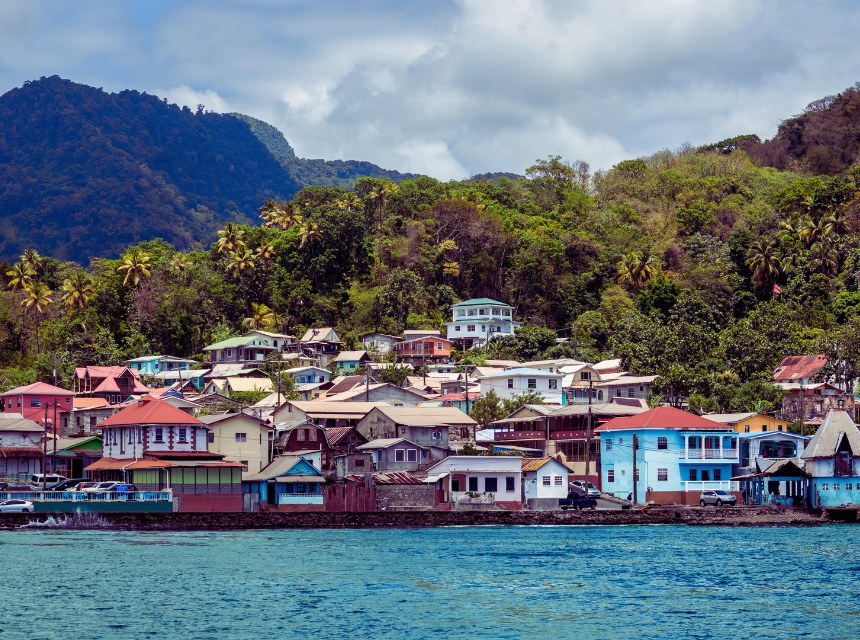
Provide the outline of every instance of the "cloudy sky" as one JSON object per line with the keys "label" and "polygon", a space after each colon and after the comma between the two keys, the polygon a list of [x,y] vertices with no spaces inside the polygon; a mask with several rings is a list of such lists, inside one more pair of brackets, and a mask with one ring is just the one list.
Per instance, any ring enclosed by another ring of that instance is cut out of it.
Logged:
{"label": "cloudy sky", "polygon": [[42,76],[55,75],[115,92],[127,88],[149,92],[192,107],[202,102],[211,111],[242,111],[278,126],[301,157],[368,160],[385,167],[451,179],[488,171],[522,171],[537,159],[554,153],[604,169],[618,161],[689,143],[698,145],[745,132],[771,138],[781,119],[799,112],[812,100],[838,92],[860,80],[860,3],[775,0],[664,1],[552,0],[345,0],[341,1],[243,0],[1,0],[0,5],[0,93]]}

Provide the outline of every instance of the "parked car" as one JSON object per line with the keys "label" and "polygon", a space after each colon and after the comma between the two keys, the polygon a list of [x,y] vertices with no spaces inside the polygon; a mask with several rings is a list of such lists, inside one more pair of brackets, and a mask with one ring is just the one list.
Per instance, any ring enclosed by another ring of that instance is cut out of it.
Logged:
{"label": "parked car", "polygon": [[3,491],[8,490],[9,486],[7,482],[0,482],[0,491]]}
{"label": "parked car", "polygon": [[575,491],[580,495],[586,495],[590,497],[596,498],[600,497],[601,493],[592,482],[587,482],[587,489],[585,481],[575,480],[570,482],[569,487],[570,491]]}
{"label": "parked car", "polygon": [[114,491],[120,493],[127,493],[139,491],[138,490],[135,485],[130,483],[119,483],[108,491]]}
{"label": "parked car", "polygon": [[34,491],[51,490],[58,484],[66,480],[66,477],[58,474],[50,473],[46,474],[40,473],[32,474],[29,481],[30,489]]}
{"label": "parked car", "polygon": [[559,499],[559,505],[562,510],[573,509],[577,510],[588,508],[593,510],[596,508],[597,502],[594,498],[582,495],[575,491],[571,491],[567,498]]}
{"label": "parked car", "polygon": [[32,502],[18,499],[10,499],[0,503],[0,513],[23,512],[21,513],[33,512],[34,506]]}
{"label": "parked car", "polygon": [[93,486],[91,486],[81,489],[81,493],[98,493],[102,492],[111,491],[118,485],[124,483],[117,481],[103,481],[97,483]]}
{"label": "parked car", "polygon": [[723,504],[734,505],[737,503],[737,497],[724,490],[705,490],[701,492],[699,504],[704,507],[707,504],[712,504],[718,506],[722,506]]}
{"label": "parked car", "polygon": [[65,480],[55,485],[50,491],[74,491],[77,486],[82,483],[88,481],[88,478],[74,478]]}
{"label": "parked car", "polygon": [[101,482],[95,481],[85,481],[81,482],[69,490],[75,492],[82,492],[90,488],[97,486]]}

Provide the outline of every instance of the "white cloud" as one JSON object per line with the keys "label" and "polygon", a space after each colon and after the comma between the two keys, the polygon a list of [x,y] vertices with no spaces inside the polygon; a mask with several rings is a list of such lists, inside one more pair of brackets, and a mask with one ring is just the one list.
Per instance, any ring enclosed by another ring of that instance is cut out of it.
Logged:
{"label": "white cloud", "polygon": [[160,97],[165,98],[171,103],[174,103],[180,106],[187,106],[193,110],[196,110],[197,106],[203,104],[206,110],[219,113],[226,113],[234,111],[228,105],[224,99],[214,91],[210,90],[195,90],[186,85],[181,85],[164,89],[157,89],[153,92]]}

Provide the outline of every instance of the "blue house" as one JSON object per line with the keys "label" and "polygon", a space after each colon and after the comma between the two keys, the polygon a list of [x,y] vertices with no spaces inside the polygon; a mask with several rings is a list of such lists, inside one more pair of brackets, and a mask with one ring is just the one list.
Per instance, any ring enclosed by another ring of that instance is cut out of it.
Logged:
{"label": "blue house", "polygon": [[242,485],[245,496],[245,510],[310,511],[324,511],[323,486],[325,482],[322,472],[301,456],[281,456],[276,458],[260,472],[243,476]]}
{"label": "blue house", "polygon": [[172,371],[185,371],[197,363],[195,360],[163,355],[151,355],[125,361],[124,365],[144,376],[152,376],[163,372]]}
{"label": "blue house", "polygon": [[368,363],[372,361],[369,355],[364,349],[359,351],[342,351],[332,360],[341,372],[347,374],[357,373]]}
{"label": "blue house", "polygon": [[311,384],[324,383],[329,381],[331,377],[330,371],[321,367],[311,366],[305,366],[303,367],[296,367],[284,370],[284,373],[292,377],[297,384]]}
{"label": "blue house", "polygon": [[698,505],[702,489],[737,491],[737,483],[731,482],[732,466],[739,461],[738,436],[732,428],[672,407],[658,407],[633,416],[614,418],[595,429],[600,438],[601,490],[622,499],[632,499],[641,504],[650,501],[660,504]]}
{"label": "blue house", "polygon": [[812,508],[829,508],[860,504],[860,431],[846,411],[830,411],[800,457],[805,463],[805,470],[810,476],[810,486],[809,497]]}

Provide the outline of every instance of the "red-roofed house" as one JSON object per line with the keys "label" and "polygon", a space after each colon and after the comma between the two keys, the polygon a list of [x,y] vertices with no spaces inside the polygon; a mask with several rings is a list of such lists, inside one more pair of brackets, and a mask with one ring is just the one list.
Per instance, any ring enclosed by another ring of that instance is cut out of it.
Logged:
{"label": "red-roofed house", "polygon": [[179,511],[241,511],[243,503],[241,488],[242,463],[225,461],[223,455],[208,451],[208,425],[164,400],[145,396],[97,425],[102,430],[103,458],[85,469],[103,480],[122,479],[131,482],[144,491],[153,491],[171,488],[179,503]]}
{"label": "red-roofed house", "polygon": [[3,412],[19,413],[25,418],[43,424],[47,415],[49,425],[54,423],[55,413],[57,420],[56,424],[62,428],[67,424],[69,412],[72,408],[73,392],[42,382],[37,382],[32,384],[15,388],[0,394]]}
{"label": "red-roofed house", "polygon": [[629,499],[641,504],[650,501],[660,504],[698,504],[701,492],[706,489],[738,492],[737,483],[732,482],[732,465],[739,463],[738,436],[730,425],[724,425],[675,408],[660,406],[632,416],[614,418],[594,429],[600,440],[601,490],[622,499]]}
{"label": "red-roofed house", "polygon": [[138,373],[130,368],[122,366],[86,366],[76,368],[74,375],[74,391],[76,395],[86,397],[98,397],[103,398],[111,404],[118,404],[124,402],[129,396],[148,393],[149,389],[140,382]]}
{"label": "red-roofed house", "polygon": [[816,354],[814,355],[796,355],[786,356],[780,363],[778,367],[774,370],[773,377],[774,382],[779,383],[790,383],[807,385],[814,384],[816,376],[820,371],[828,362],[827,358],[822,354]]}

